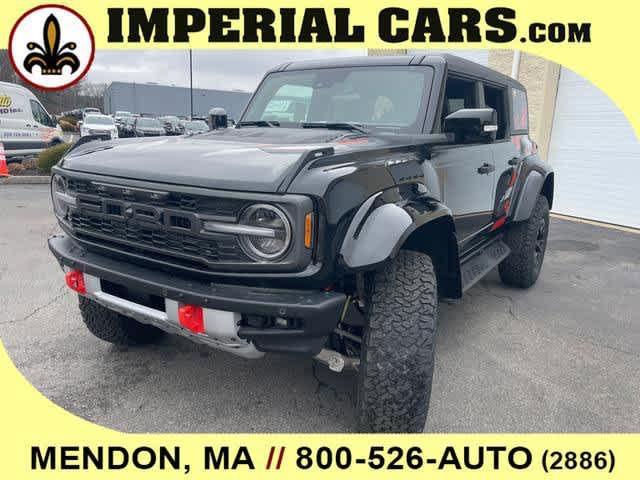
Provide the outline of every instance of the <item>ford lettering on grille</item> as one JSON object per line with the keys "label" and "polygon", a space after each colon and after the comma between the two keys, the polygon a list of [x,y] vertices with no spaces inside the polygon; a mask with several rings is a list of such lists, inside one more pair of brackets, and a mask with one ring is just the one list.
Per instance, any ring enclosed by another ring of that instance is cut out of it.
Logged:
{"label": "ford lettering on grille", "polygon": [[93,245],[100,244],[127,254],[143,255],[154,260],[162,259],[178,266],[185,266],[191,269],[210,268],[214,265],[249,263],[254,262],[241,249],[236,235],[203,231],[203,222],[211,220],[234,223],[247,202],[242,200],[142,188],[73,178],[68,180],[68,189],[77,197],[77,207],[70,212],[69,224],[77,238]]}
{"label": "ford lettering on grille", "polygon": [[171,231],[191,232],[195,234],[200,233],[200,222],[198,217],[195,213],[163,208],[151,205],[114,199],[104,198],[98,199],[92,196],[78,195],[80,208],[102,214],[109,218],[119,220],[129,224],[143,225]]}

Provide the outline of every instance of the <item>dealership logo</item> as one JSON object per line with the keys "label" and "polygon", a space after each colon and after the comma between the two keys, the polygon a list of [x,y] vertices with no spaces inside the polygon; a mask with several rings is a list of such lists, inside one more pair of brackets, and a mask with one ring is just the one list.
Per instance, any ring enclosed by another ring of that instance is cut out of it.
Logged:
{"label": "dealership logo", "polygon": [[0,94],[0,108],[7,108],[11,106],[12,104],[12,100],[10,96],[4,94]]}
{"label": "dealership logo", "polygon": [[93,34],[87,22],[74,10],[62,5],[44,5],[28,11],[17,21],[11,32],[9,42],[9,55],[14,69],[23,80],[36,87],[45,90],[57,90],[70,87],[82,79],[88,71],[94,58],[95,48]]}

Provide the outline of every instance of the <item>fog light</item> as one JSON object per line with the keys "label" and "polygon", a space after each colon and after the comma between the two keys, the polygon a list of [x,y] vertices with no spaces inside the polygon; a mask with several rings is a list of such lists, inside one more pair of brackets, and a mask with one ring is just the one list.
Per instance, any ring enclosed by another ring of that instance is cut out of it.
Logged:
{"label": "fog light", "polygon": [[86,287],[83,274],[80,270],[71,270],[65,274],[65,281],[68,287],[73,290],[80,294],[86,294]]}
{"label": "fog light", "polygon": [[205,333],[203,311],[202,307],[194,305],[187,305],[179,306],[178,314],[178,318],[180,325],[193,333]]}

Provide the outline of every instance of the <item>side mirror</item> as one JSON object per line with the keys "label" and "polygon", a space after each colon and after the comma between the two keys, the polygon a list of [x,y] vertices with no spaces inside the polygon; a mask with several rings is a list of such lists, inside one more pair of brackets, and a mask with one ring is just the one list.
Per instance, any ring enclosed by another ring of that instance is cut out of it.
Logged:
{"label": "side mirror", "polygon": [[444,129],[445,133],[453,133],[457,143],[491,142],[495,140],[498,128],[497,113],[495,109],[491,108],[477,108],[473,109],[460,109],[444,118]]}
{"label": "side mirror", "polygon": [[213,107],[209,112],[209,118],[210,128],[213,129],[227,128],[228,124],[228,118],[227,113],[224,108],[220,107]]}

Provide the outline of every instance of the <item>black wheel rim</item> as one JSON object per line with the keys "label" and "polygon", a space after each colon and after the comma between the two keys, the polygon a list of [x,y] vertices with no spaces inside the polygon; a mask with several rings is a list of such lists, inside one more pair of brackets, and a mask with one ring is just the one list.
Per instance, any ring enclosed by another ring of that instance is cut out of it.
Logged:
{"label": "black wheel rim", "polygon": [[535,265],[537,269],[541,266],[543,260],[546,247],[547,233],[548,230],[546,218],[541,218],[538,225],[534,247],[534,259]]}

